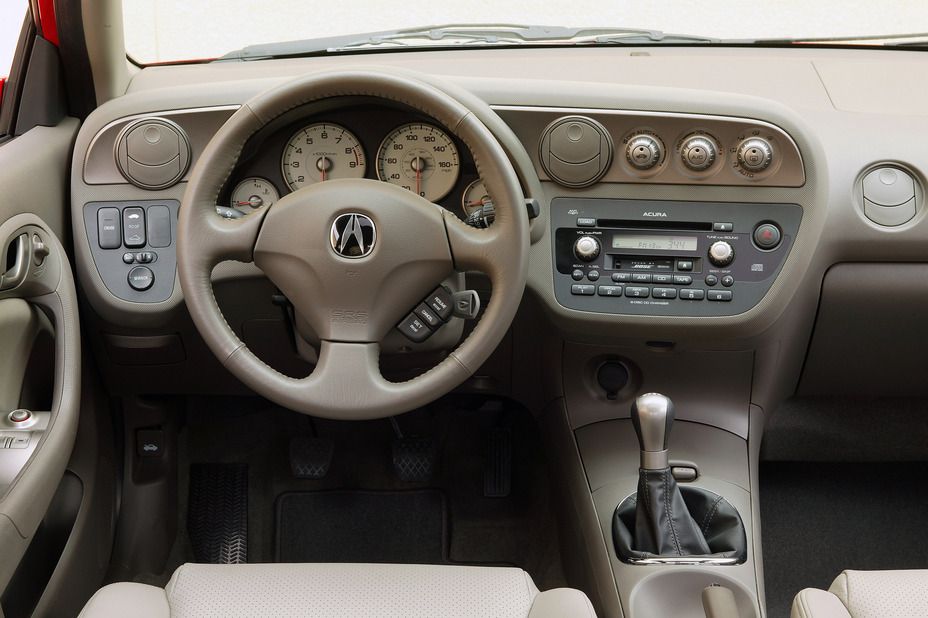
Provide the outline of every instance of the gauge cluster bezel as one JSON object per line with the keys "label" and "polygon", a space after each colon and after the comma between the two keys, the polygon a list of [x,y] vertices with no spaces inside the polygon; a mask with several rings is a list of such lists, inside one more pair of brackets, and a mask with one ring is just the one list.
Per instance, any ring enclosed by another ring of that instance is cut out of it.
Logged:
{"label": "gauge cluster bezel", "polygon": [[269,181],[277,190],[281,198],[293,191],[284,177],[282,166],[283,153],[290,139],[305,127],[320,123],[337,125],[349,131],[358,139],[366,161],[365,178],[377,181],[377,156],[384,139],[402,126],[410,124],[424,124],[433,126],[449,136],[458,154],[458,175],[452,188],[435,202],[463,219],[467,218],[462,203],[465,189],[479,178],[471,153],[455,134],[435,119],[399,104],[387,104],[381,101],[348,98],[340,101],[330,101],[325,105],[309,105],[271,123],[251,139],[244,149],[237,166],[219,197],[219,203],[224,206],[229,204],[232,188],[245,179],[256,177]]}

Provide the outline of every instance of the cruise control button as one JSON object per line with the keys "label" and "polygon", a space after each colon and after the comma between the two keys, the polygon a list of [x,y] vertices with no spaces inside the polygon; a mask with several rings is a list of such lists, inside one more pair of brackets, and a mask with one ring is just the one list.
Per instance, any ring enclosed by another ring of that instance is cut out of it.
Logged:
{"label": "cruise control button", "polygon": [[439,316],[442,321],[446,321],[451,317],[453,310],[451,293],[441,285],[429,295],[424,302],[431,309]]}
{"label": "cruise control button", "polygon": [[581,269],[576,269],[572,271],[571,275],[573,280],[578,281],[582,280],[584,277],[584,273]]}
{"label": "cruise control button", "polygon": [[114,249],[119,247],[122,243],[120,230],[119,211],[117,208],[110,207],[100,208],[97,212],[98,242],[101,249]]}
{"label": "cruise control button", "polygon": [[652,297],[660,299],[673,299],[677,297],[677,288],[659,288],[655,287],[652,291]]}
{"label": "cruise control button", "polygon": [[650,283],[652,279],[652,275],[649,273],[639,273],[635,272],[637,273],[632,273],[631,277],[631,281],[637,283]]}
{"label": "cruise control button", "polygon": [[602,285],[598,287],[597,292],[599,296],[604,296],[617,297],[622,296],[623,290],[622,286]]}
{"label": "cruise control button", "polygon": [[690,275],[673,275],[673,283],[676,285],[690,285],[693,281],[693,277]]}
{"label": "cruise control button", "polygon": [[414,309],[414,313],[430,327],[433,329],[437,329],[442,323],[441,317],[424,303],[421,303]]}
{"label": "cruise control button", "polygon": [[624,292],[625,296],[631,298],[647,298],[650,293],[650,289],[647,287],[642,287],[626,286]]}
{"label": "cruise control button", "polygon": [[677,270],[682,271],[692,271],[694,266],[692,260],[678,260],[676,264]]}
{"label": "cruise control button", "polygon": [[148,267],[142,266],[137,266],[129,271],[128,278],[128,283],[135,291],[144,291],[150,288],[154,282],[154,274]]}
{"label": "cruise control button", "polygon": [[595,286],[590,284],[573,284],[571,287],[571,295],[595,295]]}
{"label": "cruise control button", "polygon": [[679,289],[679,298],[683,300],[701,300],[705,298],[705,291],[701,289]]}
{"label": "cruise control button", "polygon": [[618,283],[626,283],[631,281],[631,277],[632,273],[624,272],[620,272],[616,273],[613,273],[611,277],[612,281]]}
{"label": "cruise control button", "polygon": [[708,300],[712,301],[716,301],[727,302],[732,300],[732,292],[728,290],[708,290]]}
{"label": "cruise control button", "polygon": [[426,323],[413,313],[410,313],[396,328],[409,339],[417,343],[424,341],[433,333]]}
{"label": "cruise control button", "polygon": [[730,287],[734,284],[734,280],[733,276],[729,275],[726,275],[721,278],[721,284],[726,287]]}
{"label": "cruise control button", "polygon": [[668,273],[655,273],[652,277],[652,282],[656,284],[669,284],[673,283],[673,275]]}

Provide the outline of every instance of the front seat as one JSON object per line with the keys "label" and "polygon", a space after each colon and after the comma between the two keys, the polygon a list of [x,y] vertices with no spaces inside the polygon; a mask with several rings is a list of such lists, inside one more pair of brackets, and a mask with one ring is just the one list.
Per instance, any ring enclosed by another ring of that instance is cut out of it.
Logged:
{"label": "front seat", "polygon": [[347,618],[364,616],[429,617],[595,618],[595,613],[586,595],[578,590],[565,588],[539,592],[529,574],[519,568],[380,564],[258,564],[236,565],[186,564],[177,569],[165,589],[137,583],[116,583],[103,587],[89,600],[79,618],[182,618],[214,616],[231,617],[332,617]]}
{"label": "front seat", "polygon": [[853,571],[847,569],[834,580],[828,591],[808,588],[799,592],[793,602],[791,618],[911,618],[928,616],[928,570]]}

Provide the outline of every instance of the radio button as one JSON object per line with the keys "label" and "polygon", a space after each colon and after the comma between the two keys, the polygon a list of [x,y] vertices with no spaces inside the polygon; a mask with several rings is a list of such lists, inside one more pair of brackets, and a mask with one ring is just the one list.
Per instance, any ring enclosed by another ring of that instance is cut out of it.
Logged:
{"label": "radio button", "polygon": [[728,290],[708,290],[707,296],[709,301],[713,301],[728,302],[732,300],[732,291]]}
{"label": "radio button", "polygon": [[616,297],[622,296],[623,290],[623,286],[602,285],[598,287],[597,292],[599,296],[603,296]]}
{"label": "radio button", "polygon": [[576,223],[577,227],[596,227],[597,221],[595,218],[578,217]]}
{"label": "radio button", "polygon": [[631,298],[647,298],[650,294],[650,289],[647,287],[641,287],[625,286],[625,296]]}
{"label": "radio button", "polygon": [[624,272],[618,272],[612,274],[611,278],[613,282],[620,283],[626,283],[632,281],[632,273]]}
{"label": "radio button", "polygon": [[673,283],[673,274],[658,273],[654,273],[652,277],[652,282],[656,284],[669,284]]}
{"label": "radio button", "polygon": [[718,282],[718,278],[716,275],[710,274],[705,277],[705,281],[706,285],[711,286],[715,286]]}
{"label": "radio button", "polygon": [[721,278],[721,284],[726,287],[730,287],[734,284],[734,280],[733,276],[729,275],[726,275]]}
{"label": "radio button", "polygon": [[705,298],[705,291],[700,289],[679,289],[679,298],[683,300],[701,300]]}
{"label": "radio button", "polygon": [[594,270],[587,273],[587,278],[591,281],[596,281],[600,278],[600,274],[599,271]]}
{"label": "radio button", "polygon": [[673,283],[676,285],[691,285],[693,281],[693,277],[690,275],[673,275]]}
{"label": "radio button", "polygon": [[590,236],[581,236],[575,243],[574,248],[574,252],[577,258],[585,262],[590,262],[594,260],[599,256],[601,249],[599,241]]}
{"label": "radio button", "polygon": [[589,295],[595,295],[595,286],[590,284],[572,284],[571,289],[571,295],[580,295],[584,296]]}
{"label": "radio button", "polygon": [[694,267],[694,264],[692,260],[677,260],[676,267],[678,271],[692,271]]}
{"label": "radio button", "polygon": [[659,288],[655,287],[652,291],[652,297],[659,299],[673,299],[677,298],[677,288]]}
{"label": "radio button", "polygon": [[572,271],[571,276],[573,280],[578,281],[582,280],[584,277],[584,273],[581,269],[576,269]]}
{"label": "radio button", "polygon": [[652,280],[652,275],[649,273],[636,273],[631,273],[631,281],[635,283],[650,283]]}
{"label": "radio button", "polygon": [[727,222],[718,222],[713,224],[713,231],[722,232],[733,232],[733,223]]}
{"label": "radio button", "polygon": [[727,241],[717,241],[711,245],[708,251],[708,257],[711,263],[717,267],[723,267],[727,266],[733,262],[735,256],[733,247]]}

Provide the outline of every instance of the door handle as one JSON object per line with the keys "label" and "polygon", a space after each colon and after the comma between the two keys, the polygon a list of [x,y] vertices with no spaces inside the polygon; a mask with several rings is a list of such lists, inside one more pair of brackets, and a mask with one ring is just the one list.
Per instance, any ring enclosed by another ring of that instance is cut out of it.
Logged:
{"label": "door handle", "polygon": [[[8,270],[0,276],[0,291],[4,291],[12,289],[18,286],[25,280],[29,267],[31,243],[28,234],[23,233],[13,240],[11,245],[16,244],[12,251],[13,255],[13,264],[9,266]],[[11,252],[8,250],[7,255]]]}

